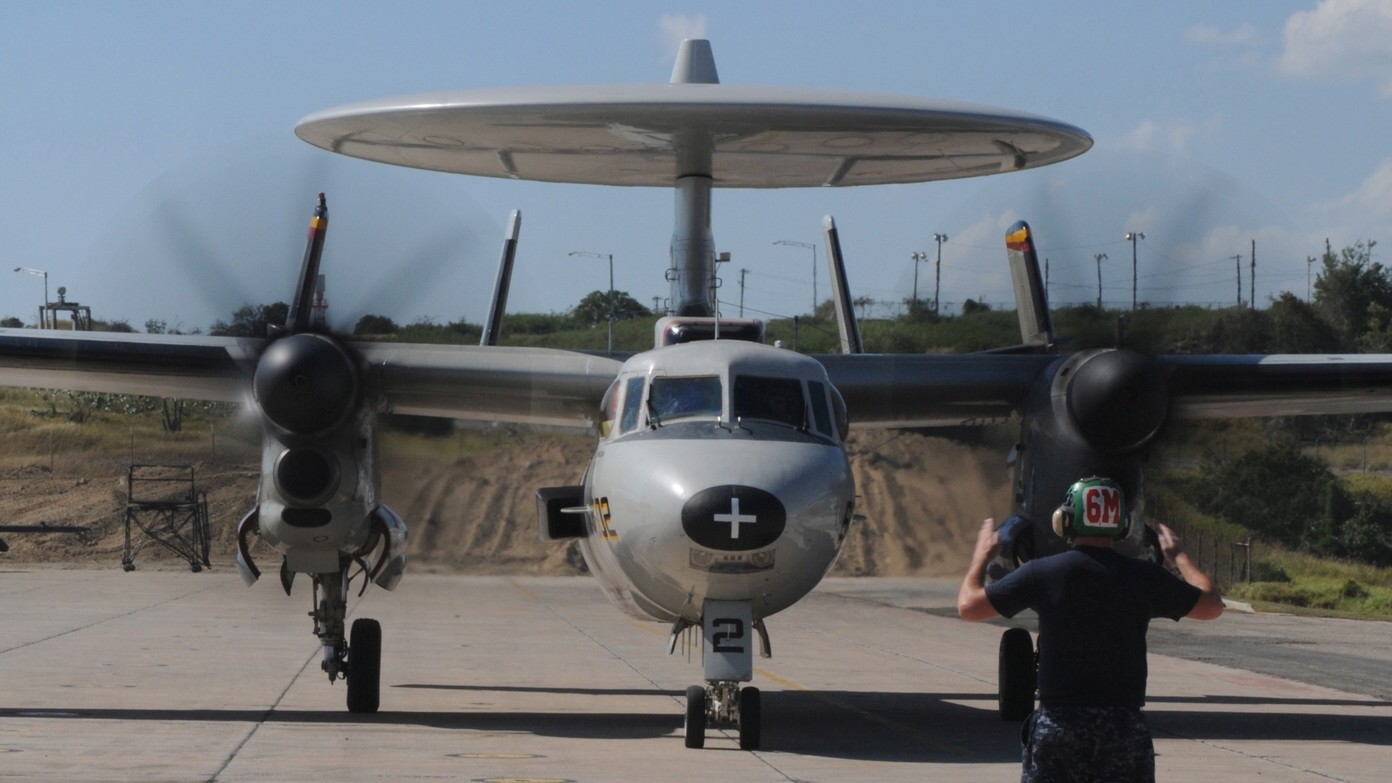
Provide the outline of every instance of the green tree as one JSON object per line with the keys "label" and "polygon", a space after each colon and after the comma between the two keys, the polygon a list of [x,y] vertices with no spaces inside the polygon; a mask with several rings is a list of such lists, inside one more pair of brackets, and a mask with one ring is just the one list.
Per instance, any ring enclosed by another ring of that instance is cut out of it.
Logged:
{"label": "green tree", "polygon": [[1271,332],[1269,319],[1264,312],[1244,308],[1235,310],[1227,310],[1220,314],[1211,325],[1204,341],[1204,353],[1263,353],[1271,350]]}
{"label": "green tree", "polygon": [[1270,346],[1263,351],[1279,353],[1329,353],[1339,350],[1338,335],[1313,305],[1302,301],[1289,292],[1283,292],[1271,305],[1267,312],[1270,325]]}
{"label": "green tree", "polygon": [[1330,495],[1337,489],[1336,479],[1323,463],[1302,453],[1294,442],[1283,440],[1269,447],[1249,452],[1229,463],[1209,462],[1205,476],[1195,483],[1194,502],[1202,509],[1295,548],[1302,548],[1325,537],[1329,518],[1337,511],[1330,506],[1338,501]]}
{"label": "green tree", "polygon": [[1357,350],[1359,339],[1367,329],[1369,310],[1374,303],[1392,310],[1392,278],[1382,264],[1371,261],[1371,253],[1376,241],[1358,242],[1335,253],[1327,240],[1326,249],[1322,257],[1322,269],[1314,286],[1314,305],[1324,320],[1331,326],[1338,338],[1340,350]]}
{"label": "green tree", "polygon": [[[571,316],[577,324],[591,327],[607,322],[609,318],[609,301],[608,292],[596,290],[586,295],[572,310]],[[624,291],[614,291],[614,306],[615,320],[619,321],[651,315],[651,311]]]}
{"label": "green tree", "polygon": [[267,337],[269,325],[284,325],[288,317],[289,305],[284,302],[276,302],[268,305],[256,305],[246,304],[234,312],[230,322],[217,321],[210,327],[209,334],[216,336]]}
{"label": "green tree", "polygon": [[7,328],[24,328],[24,323],[20,318],[12,317],[7,317],[0,321],[0,327]]}
{"label": "green tree", "polygon": [[353,330],[353,335],[379,335],[394,334],[400,331],[400,327],[390,318],[382,315],[368,314],[361,317],[357,322]]}

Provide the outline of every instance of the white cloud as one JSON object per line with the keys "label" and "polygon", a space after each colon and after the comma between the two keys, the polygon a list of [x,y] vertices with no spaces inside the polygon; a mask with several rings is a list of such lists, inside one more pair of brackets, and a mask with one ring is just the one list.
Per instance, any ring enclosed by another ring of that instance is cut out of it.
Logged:
{"label": "white cloud", "polygon": [[689,38],[700,39],[707,37],[708,23],[707,17],[702,15],[668,14],[662,16],[659,20],[659,33],[664,49],[665,55],[669,61],[675,58],[676,53],[682,41]]}
{"label": "white cloud", "polygon": [[1244,23],[1230,31],[1223,31],[1213,26],[1202,24],[1191,25],[1183,34],[1184,39],[1189,42],[1209,45],[1238,46],[1253,46],[1260,43],[1260,37],[1255,26],[1249,23]]}
{"label": "white cloud", "polygon": [[1309,79],[1371,79],[1377,81],[1383,97],[1392,98],[1392,0],[1324,0],[1314,10],[1294,13],[1286,22],[1284,30],[1285,49],[1278,61],[1278,68],[1289,75]]}
{"label": "white cloud", "polygon": [[1385,233],[1387,224],[1392,223],[1392,157],[1384,159],[1360,185],[1348,194],[1328,202],[1314,205],[1312,210],[1320,221],[1323,233],[1334,238],[1336,244],[1350,244],[1360,239],[1377,238]]}
{"label": "white cloud", "polygon": [[1195,136],[1197,130],[1193,125],[1176,121],[1164,123],[1153,120],[1147,119],[1142,121],[1131,131],[1119,139],[1120,148],[1137,151],[1164,152],[1187,154],[1190,140]]}

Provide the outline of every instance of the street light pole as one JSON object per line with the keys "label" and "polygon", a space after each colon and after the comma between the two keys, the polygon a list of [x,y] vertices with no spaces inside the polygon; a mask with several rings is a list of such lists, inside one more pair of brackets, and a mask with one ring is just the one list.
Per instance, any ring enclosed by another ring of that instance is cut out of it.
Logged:
{"label": "street light pole", "polygon": [[941,233],[935,233],[933,237],[937,244],[937,256],[935,268],[935,291],[933,312],[936,317],[939,313],[939,305],[941,258],[941,251],[942,243],[948,240],[948,235]]}
{"label": "street light pole", "polygon": [[40,328],[47,328],[47,310],[49,302],[48,283],[48,273],[45,271],[31,268],[19,267],[14,267],[14,272],[23,272],[42,277],[44,288],[44,302],[40,312]]}
{"label": "street light pole", "polygon": [[614,294],[613,261],[613,254],[604,254],[586,251],[572,251],[567,255],[607,259],[609,276],[608,303],[608,343],[607,354],[612,356],[614,345],[614,328],[616,317]]}
{"label": "street light pole", "polygon": [[1098,294],[1097,299],[1097,308],[1100,314],[1103,308],[1102,289],[1101,262],[1108,259],[1108,255],[1104,253],[1098,253],[1093,256],[1097,263]]}
{"label": "street light pole", "polygon": [[816,307],[818,303],[816,281],[817,257],[815,244],[789,240],[779,240],[772,243],[776,245],[784,245],[808,248],[812,250],[812,308],[811,315],[815,315]]}
{"label": "street light pole", "polygon": [[914,272],[914,276],[912,300],[912,306],[916,309],[918,302],[918,275],[919,263],[926,261],[929,257],[925,252],[915,251],[910,255],[913,260]]}
{"label": "street light pole", "polygon": [[1133,299],[1132,308],[1134,312],[1137,308],[1137,240],[1147,238],[1143,232],[1129,232],[1125,234],[1125,239],[1131,242],[1133,246]]}

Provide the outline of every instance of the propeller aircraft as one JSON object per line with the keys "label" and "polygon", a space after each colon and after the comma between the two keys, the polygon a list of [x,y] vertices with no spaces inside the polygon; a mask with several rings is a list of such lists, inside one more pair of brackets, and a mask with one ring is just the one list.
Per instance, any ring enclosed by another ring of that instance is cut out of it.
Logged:
{"label": "propeller aircraft", "polygon": [[[684,42],[669,84],[514,88],[414,95],[346,106],[307,116],[294,129],[303,140],[332,152],[401,166],[472,175],[573,183],[673,188],[676,214],[668,267],[673,315],[657,322],[653,349],[621,360],[577,351],[499,346],[497,341],[520,232],[520,215],[509,221],[490,315],[479,347],[352,341],[326,329],[315,293],[328,223],[327,199],[319,197],[287,322],[263,338],[110,334],[0,329],[0,384],[243,402],[259,413],[264,434],[259,498],[237,529],[237,567],[249,585],[261,575],[249,543],[257,536],[280,555],[280,583],[288,595],[300,573],[311,582],[314,624],[329,681],[346,680],[347,708],[358,713],[378,710],[382,628],[374,619],[347,620],[347,597],[358,579],[392,590],[405,574],[406,521],[381,502],[375,420],[383,412],[528,423],[592,423],[598,432],[595,454],[578,485],[536,488],[539,531],[545,540],[578,540],[586,562],[612,602],[635,617],[670,624],[669,653],[688,628],[703,636],[703,682],[686,690],[685,745],[702,748],[708,726],[734,725],[743,749],[760,747],[760,691],[753,685],[753,653],[772,654],[767,620],[809,593],[832,566],[855,516],[856,492],[843,443],[849,428],[958,425],[1017,419],[1013,512],[1001,529],[1004,546],[995,573],[1064,547],[1049,520],[1066,487],[1082,475],[1109,475],[1133,498],[1142,497],[1144,456],[1167,422],[1177,418],[1392,411],[1392,358],[1385,356],[1147,356],[1120,348],[1058,354],[1029,227],[1018,223],[1005,236],[1021,327],[1021,345],[972,355],[866,354],[861,346],[836,224],[823,220],[843,353],[811,356],[764,344],[759,321],[721,318],[715,296],[711,198],[716,188],[844,187],[972,177],[1050,165],[1084,153],[1093,142],[1084,131],[1054,120],[1004,109],[896,96],[721,84],[706,40]],[[1033,702],[1032,647],[1009,635],[1002,642],[1001,712],[1009,718]],[[1151,534],[1138,518],[1127,546],[1141,556]]]}

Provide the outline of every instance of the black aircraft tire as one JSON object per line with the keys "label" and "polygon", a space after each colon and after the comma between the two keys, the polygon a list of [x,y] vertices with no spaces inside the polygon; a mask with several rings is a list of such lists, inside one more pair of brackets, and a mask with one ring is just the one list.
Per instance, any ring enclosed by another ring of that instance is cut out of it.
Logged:
{"label": "black aircraft tire", "polygon": [[739,742],[741,750],[758,750],[761,742],[761,695],[758,688],[750,686],[740,690],[739,707]]}
{"label": "black aircraft tire", "polygon": [[381,647],[382,635],[380,623],[374,619],[361,618],[354,621],[351,628],[347,666],[347,708],[354,713],[376,713],[379,708]]}
{"label": "black aircraft tire", "polygon": [[706,692],[702,686],[694,685],[687,688],[686,693],[686,710],[684,728],[685,747],[699,749],[704,747],[706,723]]}
{"label": "black aircraft tire", "polygon": [[998,682],[999,710],[1002,719],[1009,721],[1023,720],[1034,710],[1037,671],[1033,644],[1029,631],[1023,628],[1010,628],[1005,631],[1001,638],[999,653]]}

